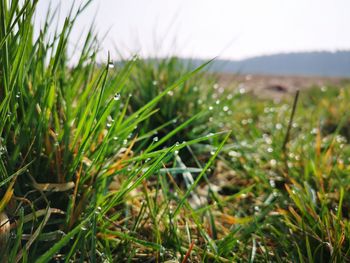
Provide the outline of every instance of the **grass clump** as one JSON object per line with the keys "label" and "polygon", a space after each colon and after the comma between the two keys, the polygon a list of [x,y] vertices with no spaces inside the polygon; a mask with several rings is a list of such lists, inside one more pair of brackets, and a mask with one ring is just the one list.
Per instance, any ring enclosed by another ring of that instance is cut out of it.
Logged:
{"label": "grass clump", "polygon": [[[64,24],[50,38],[49,25],[55,14],[49,14],[38,37],[34,39],[32,22],[37,0],[13,1],[0,0],[0,136],[0,209],[1,217],[0,246],[4,262],[48,262],[52,261],[73,262],[77,261],[100,262],[205,262],[273,261],[282,262],[344,262],[349,260],[350,149],[347,134],[348,122],[349,84],[344,82],[341,87],[316,89],[301,92],[294,116],[291,120],[293,99],[288,97],[279,102],[267,99],[259,99],[240,88],[222,87],[206,74],[197,74],[205,65],[192,71],[175,58],[154,61],[132,58],[114,68],[109,56],[103,66],[96,64],[96,56],[99,46],[92,29],[87,34],[77,62],[72,65],[67,50],[69,35],[79,14],[87,7],[89,1],[72,9]],[[288,126],[291,131],[286,141]]]}

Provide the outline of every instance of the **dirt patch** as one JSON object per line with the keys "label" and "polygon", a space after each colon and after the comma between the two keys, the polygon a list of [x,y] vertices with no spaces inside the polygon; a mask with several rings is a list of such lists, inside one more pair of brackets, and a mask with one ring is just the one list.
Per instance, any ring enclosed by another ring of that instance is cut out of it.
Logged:
{"label": "dirt patch", "polygon": [[319,77],[289,76],[280,76],[258,75],[243,75],[225,74],[221,73],[217,75],[219,79],[219,83],[224,87],[233,86],[237,86],[246,89],[247,91],[251,91],[255,94],[259,96],[266,97],[271,97],[276,98],[285,96],[290,94],[294,94],[297,89],[302,89],[309,88],[314,86],[318,86],[320,87],[330,85],[336,86],[340,84],[347,79],[341,78]]}

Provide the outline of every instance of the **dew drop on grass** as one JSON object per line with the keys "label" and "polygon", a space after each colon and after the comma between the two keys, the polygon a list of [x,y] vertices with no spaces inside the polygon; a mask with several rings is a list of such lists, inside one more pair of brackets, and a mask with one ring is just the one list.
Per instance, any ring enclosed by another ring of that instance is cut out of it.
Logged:
{"label": "dew drop on grass", "polygon": [[230,151],[229,151],[228,155],[232,157],[237,157],[237,158],[241,157],[241,153],[233,150],[232,150]]}
{"label": "dew drop on grass", "polygon": [[180,153],[178,152],[180,151],[176,150],[173,152],[177,155]]}
{"label": "dew drop on grass", "polygon": [[275,127],[277,130],[281,130],[283,126],[282,125],[281,123],[277,123],[275,126]]}
{"label": "dew drop on grass", "polygon": [[128,140],[126,139],[123,140],[123,145],[126,145],[128,142]]}
{"label": "dew drop on grass", "polygon": [[120,93],[116,93],[113,98],[115,101],[121,100],[120,99],[121,96]]}
{"label": "dew drop on grass", "polygon": [[274,188],[276,187],[276,184],[274,180],[270,179],[269,182],[270,186]]}
{"label": "dew drop on grass", "polygon": [[83,231],[87,231],[87,228],[85,226],[81,226],[80,230],[81,229]]}
{"label": "dew drop on grass", "polygon": [[154,142],[158,142],[159,139],[156,135],[153,139]]}
{"label": "dew drop on grass", "polygon": [[153,80],[152,83],[152,85],[156,86],[158,83],[158,81],[157,80]]}
{"label": "dew drop on grass", "polygon": [[173,96],[174,94],[174,92],[172,91],[168,91],[168,93],[166,93],[170,96]]}
{"label": "dew drop on grass", "polygon": [[210,154],[213,155],[215,154],[215,151],[210,151]]}
{"label": "dew drop on grass", "polygon": [[270,146],[268,149],[267,147],[267,152],[270,153],[274,152],[273,151],[273,150]]}
{"label": "dew drop on grass", "polygon": [[223,109],[224,112],[227,112],[229,110],[228,106],[224,106]]}
{"label": "dew drop on grass", "polygon": [[213,106],[209,106],[209,110],[212,111],[213,110]]}
{"label": "dew drop on grass", "polygon": [[21,94],[22,93],[18,92],[15,97],[18,98],[20,98]]}
{"label": "dew drop on grass", "polygon": [[118,138],[119,137],[115,136],[114,135],[113,140],[117,141],[115,140],[118,140]]}
{"label": "dew drop on grass", "polygon": [[216,100],[216,102],[215,102],[217,105],[220,104],[220,100]]}
{"label": "dew drop on grass", "polygon": [[278,162],[274,159],[271,159],[270,161],[270,165],[273,167],[275,167],[277,163]]}
{"label": "dew drop on grass", "polygon": [[109,62],[108,64],[108,68],[114,68],[115,67],[113,62]]}
{"label": "dew drop on grass", "polygon": [[112,125],[113,124],[109,122],[106,124],[107,128],[110,128]]}

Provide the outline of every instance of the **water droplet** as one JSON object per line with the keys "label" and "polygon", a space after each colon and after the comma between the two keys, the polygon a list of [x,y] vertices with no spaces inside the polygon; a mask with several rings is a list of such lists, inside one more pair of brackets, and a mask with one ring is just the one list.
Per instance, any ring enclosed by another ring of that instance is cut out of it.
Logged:
{"label": "water droplet", "polygon": [[156,135],[153,139],[154,142],[158,142],[159,139]]}
{"label": "water droplet", "polygon": [[213,155],[215,154],[215,151],[210,151],[210,154]]}
{"label": "water droplet", "polygon": [[241,153],[233,150],[232,150],[230,151],[229,151],[228,155],[232,157],[237,157],[237,158],[241,157]]}
{"label": "water droplet", "polygon": [[225,112],[229,110],[228,106],[224,106],[223,108],[223,112],[224,110]]}
{"label": "water droplet", "polygon": [[209,106],[209,110],[212,111],[213,109],[213,107],[211,106]]}
{"label": "water droplet", "polygon": [[267,152],[270,153],[274,152],[273,151],[273,148],[269,147],[268,149],[267,147]]}
{"label": "water droplet", "polygon": [[244,119],[241,121],[242,126],[243,125],[247,125],[248,124],[248,120]]}
{"label": "water droplet", "polygon": [[157,80],[153,80],[152,83],[152,85],[156,86],[158,83],[158,81]]}
{"label": "water droplet", "polygon": [[168,91],[168,93],[166,93],[170,96],[173,96],[174,94],[174,92],[172,91]]}
{"label": "water droplet", "polygon": [[128,142],[128,140],[126,139],[123,140],[123,145],[126,145]]}
{"label": "water droplet", "polygon": [[106,124],[107,128],[110,128],[112,125],[113,124],[109,122]]}
{"label": "water droplet", "polygon": [[109,68],[114,68],[115,67],[113,62],[109,62],[108,65]]}
{"label": "water droplet", "polygon": [[244,94],[246,91],[247,90],[243,87],[241,87],[240,89],[239,87],[239,92],[240,94]]}
{"label": "water droplet", "polygon": [[14,97],[19,98],[20,98],[21,94],[21,92],[17,92],[16,96]]}
{"label": "water droplet", "polygon": [[275,126],[275,127],[277,130],[281,130],[283,126],[282,125],[281,123],[277,123]]}
{"label": "water droplet", "polygon": [[216,100],[216,102],[215,102],[217,105],[220,104],[220,100]]}
{"label": "water droplet", "polygon": [[87,231],[87,228],[85,226],[81,226],[80,230],[81,229],[83,231]]}
{"label": "water droplet", "polygon": [[276,184],[274,180],[270,179],[269,182],[270,186],[274,188],[276,187]]}
{"label": "water droplet", "polygon": [[115,101],[121,100],[120,99],[121,96],[120,93],[116,93],[113,98]]}
{"label": "water droplet", "polygon": [[115,140],[118,140],[118,138],[119,137],[115,136],[114,135],[113,140],[117,141]]}
{"label": "water droplet", "polygon": [[273,167],[275,167],[277,163],[278,162],[274,159],[271,159],[270,161],[270,165]]}

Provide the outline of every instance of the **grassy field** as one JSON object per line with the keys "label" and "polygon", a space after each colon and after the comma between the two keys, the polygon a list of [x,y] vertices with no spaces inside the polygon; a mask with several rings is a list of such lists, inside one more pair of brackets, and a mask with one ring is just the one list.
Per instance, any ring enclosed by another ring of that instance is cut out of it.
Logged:
{"label": "grassy field", "polygon": [[49,25],[55,16],[54,10],[49,15],[37,39],[33,35],[33,17],[36,0],[12,1],[0,0],[0,231],[1,262],[260,262],[350,262],[350,148],[349,83],[345,82],[335,86],[314,87],[278,101],[258,98],[242,87],[221,86],[214,77],[205,73],[206,64],[193,71],[174,57],[155,62],[134,57],[115,64],[109,57],[102,66],[95,61],[99,43],[92,29],[86,34],[84,45],[74,53],[80,55],[77,63],[72,65],[67,50],[69,36],[77,16],[84,10],[85,5],[75,8],[55,34],[50,34]]}

